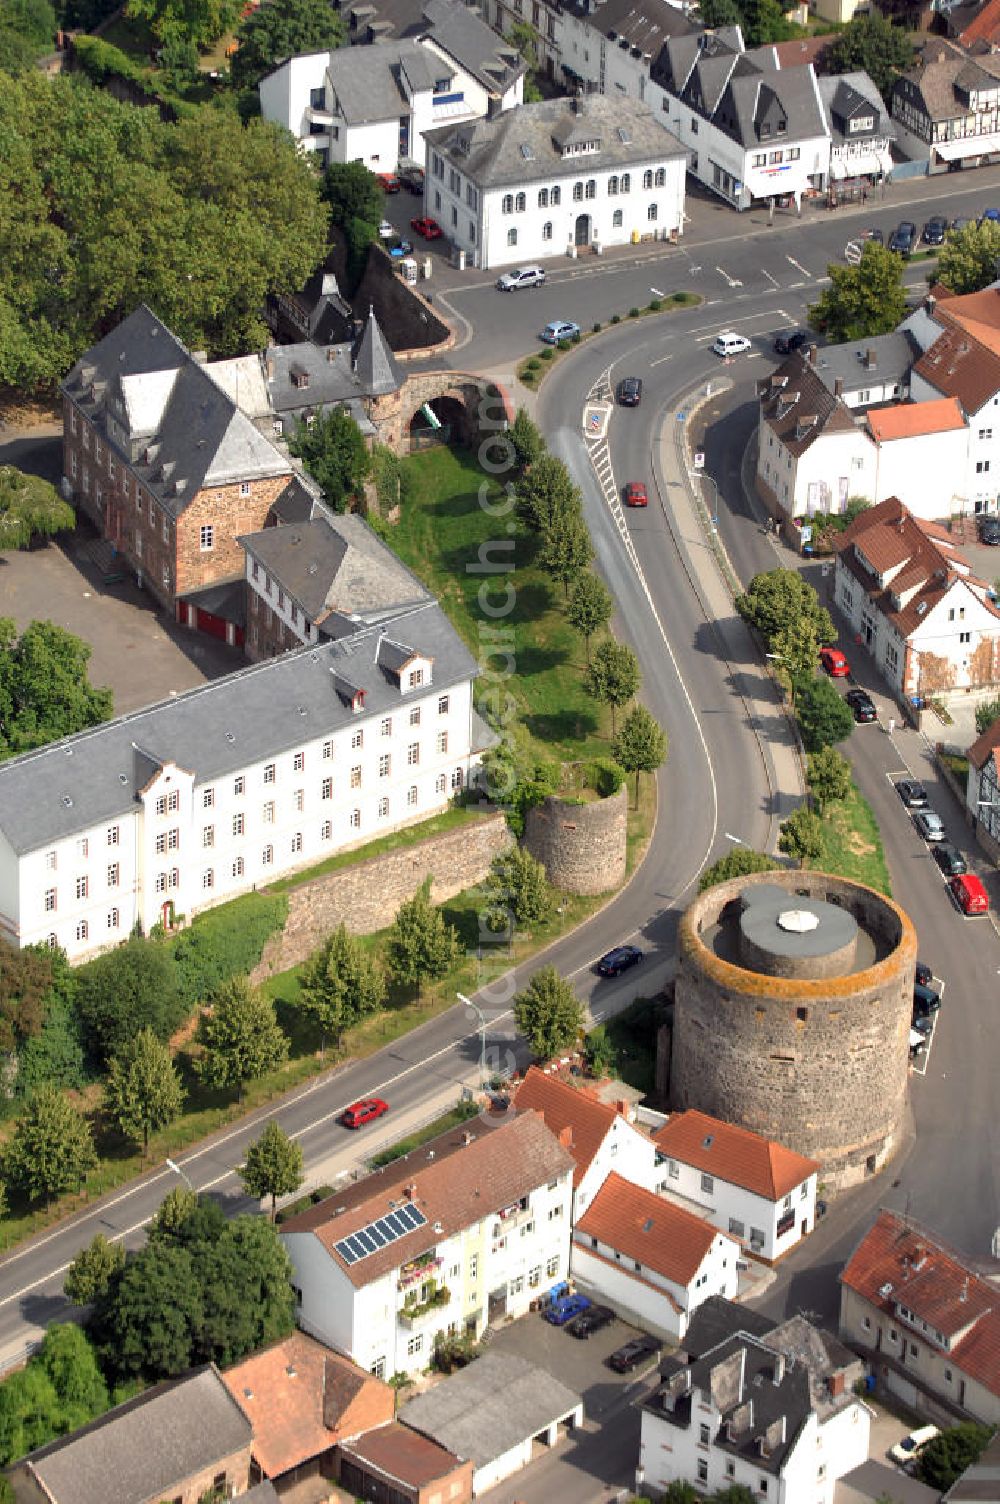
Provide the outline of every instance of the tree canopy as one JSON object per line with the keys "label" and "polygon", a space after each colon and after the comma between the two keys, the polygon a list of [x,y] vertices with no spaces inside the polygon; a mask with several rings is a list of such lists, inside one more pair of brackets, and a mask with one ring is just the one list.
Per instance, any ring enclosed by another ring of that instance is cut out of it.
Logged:
{"label": "tree canopy", "polygon": [[76,521],[76,514],[51,483],[40,477],[26,473],[9,464],[0,467],[0,552],[26,549],[34,537],[51,537],[60,532],[72,530]]}
{"label": "tree canopy", "polygon": [[147,21],[153,33],[161,42],[174,37],[181,37],[199,47],[208,48],[234,26],[240,13],[241,0],[127,0],[128,17]]}
{"label": "tree canopy", "polygon": [[957,295],[967,294],[984,289],[997,279],[1000,262],[1000,225],[993,221],[971,222],[960,230],[949,233],[939,253],[936,279]]}
{"label": "tree canopy", "polygon": [[31,1201],[43,1199],[47,1204],[56,1196],[79,1188],[88,1172],[97,1162],[90,1125],[55,1086],[43,1085],[28,1103],[18,1120],[3,1156],[4,1177]]}
{"label": "tree canopy", "polygon": [[546,1059],[573,1044],[581,1032],[583,1021],[583,1008],[571,984],[550,965],[542,968],[532,976],[526,988],[515,996],[513,1006],[515,1020],[537,1058]]}
{"label": "tree canopy", "polygon": [[235,109],[194,107],[174,124],[162,121],[158,111],[122,103],[74,73],[51,78],[30,74],[6,81],[0,96],[0,138],[4,141],[0,214],[0,381],[25,390],[54,385],[86,347],[144,300],[188,346],[223,356],[261,347],[269,336],[260,311],[271,292],[296,289],[309,276],[325,254],[328,213],[320,198],[318,176],[286,131],[256,118],[244,127]]}
{"label": "tree canopy", "polygon": [[816,591],[802,576],[798,570],[779,568],[753,576],[746,591],[737,597],[735,603],[740,616],[760,633],[770,647],[777,634],[802,620],[810,621],[814,626],[817,640],[822,644],[834,640],[836,633],[830,613],[821,605]]}
{"label": "tree canopy", "polygon": [[612,736],[616,736],[616,710],[630,701],[638,691],[641,681],[641,673],[636,655],[630,647],[610,637],[603,640],[595,650],[587,669],[586,688],[595,699],[612,707]]}
{"label": "tree canopy", "polygon": [[629,710],[613,743],[613,757],[625,773],[635,773],[635,800],[638,805],[641,772],[655,772],[665,760],[667,753],[667,735],[645,706],[637,704]]}
{"label": "tree canopy", "polygon": [[110,1243],[104,1234],[98,1233],[86,1247],[82,1249],[70,1265],[64,1285],[64,1292],[68,1300],[77,1305],[89,1305],[105,1293],[125,1263],[125,1251],[121,1243]]}
{"label": "tree canopy", "polygon": [[808,861],[817,859],[822,851],[822,822],[817,815],[801,805],[781,824],[778,844],[781,851],[799,861],[802,867]]}
{"label": "tree canopy", "polygon": [[491,928],[499,932],[512,931],[515,925],[533,925],[545,920],[551,908],[551,894],[543,865],[523,847],[516,845],[494,857],[484,885],[487,917]]}
{"label": "tree canopy", "polygon": [[273,1001],[245,976],[236,976],[221,985],[213,996],[211,1010],[201,1016],[197,1038],[204,1048],[197,1062],[198,1073],[209,1086],[225,1090],[235,1087],[239,1098],[247,1081],[259,1078],[282,1063],[288,1054],[288,1040],[278,1024]]}
{"label": "tree canopy", "polygon": [[850,735],[854,724],[851,709],[826,677],[814,678],[799,694],[796,710],[806,751],[811,753],[845,739]]}
{"label": "tree canopy", "polygon": [[166,1126],[180,1114],[184,1093],[168,1047],[148,1026],[126,1043],[120,1052],[111,1060],[105,1085],[105,1110],[122,1134],[147,1149],[150,1133]]}
{"label": "tree canopy", "polygon": [[186,1010],[177,990],[177,978],[170,951],[166,946],[134,937],[126,944],[95,958],[77,971],[76,1005],[89,1052],[100,1063],[124,1053],[143,1029],[150,1029],[158,1040],[165,1041],[184,1018]]}
{"label": "tree canopy", "polygon": [[28,751],[111,718],[113,701],[110,689],[94,689],[88,681],[87,666],[92,652],[88,645],[60,626],[48,621],[32,621],[19,636],[14,619],[0,616],[0,759]]}
{"label": "tree canopy", "polygon": [[288,446],[292,454],[302,459],[306,469],[322,490],[324,499],[334,511],[343,512],[351,498],[359,493],[371,467],[371,459],[359,426],[346,410],[338,408],[315,416],[309,425],[299,421],[288,440]]}
{"label": "tree canopy", "polygon": [[300,980],[300,1007],[314,1018],[324,1040],[329,1033],[338,1045],[344,1029],[377,1011],[385,1002],[386,986],[384,974],[375,957],[341,924],[305,963]]}
{"label": "tree canopy", "polygon": [[610,623],[614,608],[613,598],[601,579],[589,569],[577,576],[571,587],[566,614],[567,620],[584,639],[587,664],[591,662],[591,640],[594,634]]}
{"label": "tree canopy", "polygon": [[778,864],[766,854],[741,844],[705,869],[699,878],[699,892],[703,892],[711,887],[734,878],[762,872],[776,870]]}
{"label": "tree canopy", "polygon": [[903,282],[904,261],[900,256],[877,242],[869,240],[863,243],[860,262],[856,265],[829,264],[827,269],[830,281],[817,302],[809,307],[809,321],[812,327],[825,335],[831,343],[838,344],[889,333],[897,327],[906,315],[906,292]]}
{"label": "tree canopy", "polygon": [[917,1477],[940,1493],[950,1488],[967,1468],[979,1459],[992,1434],[991,1427],[972,1422],[967,1422],[947,1429],[922,1447],[917,1457],[916,1470]]}
{"label": "tree canopy", "polygon": [[343,20],[326,0],[267,0],[242,20],[236,31],[238,49],[231,61],[231,78],[238,88],[255,87],[266,73],[286,58],[333,49],[341,45],[345,36]]}
{"label": "tree canopy", "polygon": [[388,936],[388,959],[390,972],[400,982],[414,986],[419,997],[424,981],[442,978],[458,959],[460,948],[457,930],[445,921],[441,911],[432,904],[430,898],[430,881],[429,877],[412,899],[402,902]]}
{"label": "tree canopy", "polygon": [[5,1466],[53,1438],[78,1428],[105,1411],[111,1401],[93,1349],[81,1329],[71,1322],[50,1325],[39,1350],[29,1359],[27,1366],[0,1382],[0,1466]]}
{"label": "tree canopy", "polygon": [[248,1147],[245,1161],[240,1170],[241,1179],[246,1193],[260,1199],[271,1197],[271,1220],[274,1221],[277,1196],[291,1194],[299,1188],[303,1179],[303,1153],[301,1145],[289,1138],[277,1122],[271,1121],[257,1140]]}
{"label": "tree canopy", "polygon": [[808,754],[807,765],[807,784],[820,813],[824,813],[830,804],[846,799],[851,791],[853,781],[851,767],[846,757],[830,744]]}
{"label": "tree canopy", "polygon": [[912,36],[893,24],[874,8],[870,13],[855,15],[843,30],[833,38],[823,53],[822,71],[833,75],[859,70],[869,74],[888,106],[895,78],[910,66],[914,53]]}

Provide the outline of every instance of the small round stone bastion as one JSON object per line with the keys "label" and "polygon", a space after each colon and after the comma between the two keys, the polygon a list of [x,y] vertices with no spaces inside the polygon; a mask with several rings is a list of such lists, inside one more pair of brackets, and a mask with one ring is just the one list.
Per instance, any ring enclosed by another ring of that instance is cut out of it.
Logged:
{"label": "small round stone bastion", "polygon": [[624,784],[615,794],[588,802],[575,802],[550,795],[527,813],[524,846],[544,866],[548,880],[553,886],[573,894],[596,895],[620,887],[626,876],[627,790]]}
{"label": "small round stone bastion", "polygon": [[898,906],[873,890],[841,878],[815,872],[781,871],[741,877],[711,888],[693,903],[681,920],[670,1081],[672,1107],[695,1108],[749,1128],[822,1162],[821,1180],[829,1187],[847,1186],[879,1171],[897,1149],[905,1113],[916,940],[912,922]]}

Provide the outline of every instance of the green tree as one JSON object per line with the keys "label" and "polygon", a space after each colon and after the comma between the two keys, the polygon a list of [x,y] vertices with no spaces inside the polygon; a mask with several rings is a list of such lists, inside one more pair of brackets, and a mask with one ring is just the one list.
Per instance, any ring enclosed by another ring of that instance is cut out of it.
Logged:
{"label": "green tree", "polygon": [[813,623],[817,642],[824,643],[832,641],[836,634],[829,612],[821,605],[816,591],[802,576],[798,570],[780,568],[753,576],[746,591],[736,597],[735,605],[740,616],[762,636],[769,647],[779,632],[802,620]]}
{"label": "green tree", "polygon": [[13,1374],[0,1385],[0,1465],[5,1466],[60,1434],[61,1406],[50,1378],[38,1364],[29,1363],[27,1367]]}
{"label": "green tree", "polygon": [[110,1062],[104,1089],[104,1110],[120,1132],[147,1151],[150,1132],[164,1128],[179,1115],[183,1104],[184,1093],[167,1044],[161,1042],[149,1027],[139,1032]]}
{"label": "green tree", "polygon": [[128,0],[127,10],[130,18],[147,21],[156,38],[162,41],[173,35],[181,35],[199,47],[208,48],[234,27],[240,12],[239,0]]}
{"label": "green tree", "polygon": [[853,718],[850,708],[825,677],[812,680],[801,692],[797,706],[797,713],[806,752],[814,752],[847,738],[853,729]]}
{"label": "green tree", "polygon": [[948,235],[939,253],[937,279],[956,294],[968,294],[984,289],[996,280],[1000,261],[1000,225],[992,221],[971,222],[963,228]]}
{"label": "green tree", "polygon": [[822,67],[825,73],[838,74],[859,70],[869,74],[888,106],[895,78],[911,66],[913,59],[913,40],[905,31],[889,22],[878,10],[855,16],[825,49]]}
{"label": "green tree", "polygon": [[214,995],[211,1008],[199,1021],[198,1038],[204,1050],[197,1063],[198,1073],[209,1086],[223,1090],[236,1088],[238,1101],[242,1100],[243,1089],[247,1081],[257,1079],[282,1064],[288,1054],[288,1040],[277,1022],[273,1001],[245,976],[235,976],[220,986]]}
{"label": "green tree", "polygon": [[151,1379],[176,1376],[192,1366],[196,1359],[195,1337],[204,1324],[204,1296],[192,1250],[170,1241],[150,1240],[146,1247],[126,1260],[124,1267],[95,1308],[87,1325],[105,1373],[120,1378],[143,1376]]}
{"label": "green tree", "polygon": [[977,704],[975,711],[975,721],[977,733],[981,735],[987,730],[1000,715],[1000,696]]}
{"label": "green tree", "polygon": [[164,38],[159,55],[159,68],[168,86],[176,91],[182,91],[193,83],[199,71],[199,53],[197,44],[191,37],[179,31],[172,31]]}
{"label": "green tree", "polygon": [[255,88],[264,75],[286,58],[334,49],[342,45],[345,35],[343,21],[325,0],[269,0],[242,20],[235,31],[238,49],[231,62],[231,77],[236,88]]}
{"label": "green tree", "polygon": [[0,468],[0,552],[26,549],[33,538],[54,536],[61,532],[73,530],[76,522],[75,512],[49,481],[3,464]]}
{"label": "green tree", "polygon": [[374,174],[360,160],[344,163],[330,163],[325,170],[322,182],[322,195],[330,208],[332,223],[343,230],[354,218],[377,227],[384,213],[384,192]]}
{"label": "green tree", "polygon": [[189,1225],[200,1204],[198,1194],[185,1184],[174,1187],[164,1198],[159,1207],[150,1228],[149,1239],[162,1238],[169,1239],[176,1236],[182,1229]]}
{"label": "green tree", "polygon": [[645,706],[637,704],[629,710],[613,743],[613,757],[625,773],[635,773],[635,807],[638,808],[640,780],[640,774],[655,772],[663,763],[667,754],[667,735]]}
{"label": "green tree", "polygon": [[580,491],[573,483],[563,462],[550,454],[544,452],[517,481],[514,496],[517,516],[530,531],[544,535],[571,515],[579,515],[581,511]]}
{"label": "green tree", "polygon": [[612,722],[612,738],[616,733],[616,711],[632,699],[640,688],[641,676],[637,658],[631,648],[610,637],[603,640],[594,651],[593,658],[587,669],[586,688],[595,699],[611,706]]}
{"label": "green tree", "polygon": [[104,1296],[119,1274],[125,1263],[125,1253],[122,1244],[109,1242],[104,1234],[98,1233],[87,1247],[81,1250],[71,1264],[64,1282],[64,1292],[68,1300],[76,1305],[85,1306]]}
{"label": "green tree", "polygon": [[711,1504],[756,1504],[756,1497],[754,1493],[746,1484],[732,1483],[715,1491],[711,1496]]}
{"label": "green tree", "polygon": [[44,1199],[47,1205],[56,1196],[78,1188],[97,1161],[90,1125],[55,1087],[43,1085],[27,1105],[19,1118],[3,1159],[5,1179],[31,1200]]}
{"label": "green tree", "polygon": [[160,1041],[166,1041],[184,1018],[187,1010],[178,994],[176,974],[169,948],[161,943],[134,937],[126,944],[95,958],[77,971],[76,1006],[89,1052],[101,1063],[122,1053],[143,1029],[150,1029]]}
{"label": "green tree", "polygon": [[916,1465],[916,1477],[940,1493],[950,1488],[965,1470],[979,1459],[993,1433],[990,1427],[978,1423],[968,1422],[947,1429],[927,1443],[919,1452]]}
{"label": "green tree", "polygon": [[28,1040],[39,1035],[45,1020],[50,990],[52,986],[54,953],[42,946],[30,946],[18,951],[0,938],[0,1051],[9,1054],[17,1050]]}
{"label": "green tree", "polygon": [[512,931],[516,925],[533,926],[545,920],[551,909],[551,893],[543,865],[523,847],[516,845],[494,857],[484,887],[486,913],[490,927],[498,931]]}
{"label": "green tree", "polygon": [[807,756],[807,785],[820,813],[824,814],[831,803],[845,800],[850,794],[853,784],[850,762],[833,745],[826,745]]}
{"label": "green tree", "polygon": [[515,21],[509,30],[508,35],[527,64],[529,71],[524,80],[523,97],[526,104],[538,102],[542,95],[537,83],[538,47],[540,39],[538,32],[531,25],[524,21]]}
{"label": "green tree", "polygon": [[702,25],[709,30],[742,24],[742,14],[734,0],[700,0],[698,11]]}
{"label": "green tree", "polygon": [[906,292],[903,282],[904,263],[902,257],[875,241],[868,240],[863,243],[860,262],[856,265],[828,264],[829,285],[808,311],[810,325],[833,343],[839,344],[881,335],[893,331],[906,315]]}
{"label": "green tree", "polygon": [[792,815],[781,824],[778,844],[781,851],[797,860],[801,866],[819,857],[823,849],[822,823],[819,817],[802,805],[795,810]]}
{"label": "green tree", "polygon": [[614,1074],[617,1063],[617,1051],[613,1041],[604,1024],[599,1024],[585,1035],[584,1044],[584,1053],[588,1068],[595,1077]]}
{"label": "green tree", "polygon": [[310,426],[299,420],[287,443],[291,453],[302,460],[307,471],[322,489],[324,499],[333,510],[343,512],[351,498],[359,494],[371,467],[371,460],[360,428],[346,410],[338,408],[316,415]]}
{"label": "green tree", "polygon": [[303,1181],[303,1153],[301,1145],[291,1139],[275,1121],[268,1123],[260,1137],[248,1147],[244,1164],[240,1168],[241,1181],[247,1194],[262,1199],[268,1195],[271,1199],[271,1222],[275,1219],[277,1196],[288,1195],[299,1189]]}
{"label": "green tree", "polygon": [[415,895],[400,906],[388,936],[387,954],[390,973],[401,983],[415,987],[418,1000],[425,980],[440,980],[456,963],[460,953],[459,937],[455,928],[444,920],[443,913],[430,902],[430,881],[429,877]]}
{"label": "green tree", "polygon": [[560,975],[554,966],[546,966],[533,974],[526,988],[514,997],[513,1008],[516,1024],[527,1040],[536,1058],[546,1059],[567,1048],[577,1040],[583,1026],[583,1008],[571,984]]}
{"label": "green tree", "polygon": [[778,0],[743,0],[742,25],[747,46],[754,47],[790,40],[804,34],[802,28],[788,21]]}
{"label": "green tree", "polygon": [[780,628],[769,641],[775,670],[779,678],[788,689],[794,704],[803,687],[815,677],[820,647],[816,632],[815,622],[808,617],[801,617]]}
{"label": "green tree", "polygon": [[763,872],[776,870],[778,865],[774,860],[765,854],[743,845],[739,845],[703,871],[699,880],[699,892],[703,892],[716,885],[735,878]]}
{"label": "green tree", "polygon": [[613,598],[601,579],[590,570],[586,570],[575,579],[571,587],[566,614],[568,622],[584,639],[587,664],[591,662],[591,640],[594,634],[603,629],[611,620],[614,608]]}
{"label": "green tree", "polygon": [[508,436],[515,455],[518,467],[523,471],[535,464],[545,451],[545,443],[542,433],[524,408],[520,407],[508,431]]}
{"label": "green tree", "polygon": [[376,958],[341,924],[306,961],[300,981],[300,1007],[316,1020],[321,1034],[321,1049],[325,1050],[326,1034],[332,1035],[338,1048],[344,1029],[378,1011],[386,1001],[386,987],[384,974]]}
{"label": "green tree", "polygon": [[49,1378],[60,1404],[60,1432],[75,1431],[108,1408],[110,1400],[106,1384],[98,1366],[95,1352],[81,1328],[73,1322],[54,1324],[48,1328],[40,1349],[32,1360]]}
{"label": "green tree", "polygon": [[546,573],[563,585],[564,595],[568,602],[571,584],[581,577],[594,556],[594,550],[589,531],[581,513],[575,511],[543,532],[536,563]]}
{"label": "green tree", "polygon": [[32,621],[18,637],[16,625],[12,618],[0,618],[0,758],[28,751],[109,719],[112,713],[112,692],[108,689],[94,689],[88,682],[87,667],[92,651],[87,643],[50,621]]}

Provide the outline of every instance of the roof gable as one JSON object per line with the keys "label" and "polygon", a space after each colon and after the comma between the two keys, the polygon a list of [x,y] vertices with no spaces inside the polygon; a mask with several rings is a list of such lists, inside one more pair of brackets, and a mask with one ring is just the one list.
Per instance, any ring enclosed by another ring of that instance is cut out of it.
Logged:
{"label": "roof gable", "polygon": [[692,1283],[717,1238],[724,1236],[709,1222],[612,1172],[606,1179],[573,1231],[577,1241],[589,1236],[621,1253],[628,1259],[684,1288]]}
{"label": "roof gable", "polygon": [[537,1112],[572,1156],[575,1163],[574,1186],[578,1186],[611,1129],[618,1114],[615,1108],[599,1101],[558,1078],[532,1065],[517,1091],[515,1101],[519,1110],[530,1109]]}
{"label": "roof gable", "polygon": [[659,1153],[692,1166],[773,1202],[779,1201],[820,1169],[819,1163],[749,1130],[693,1110],[673,1114],[653,1136]]}

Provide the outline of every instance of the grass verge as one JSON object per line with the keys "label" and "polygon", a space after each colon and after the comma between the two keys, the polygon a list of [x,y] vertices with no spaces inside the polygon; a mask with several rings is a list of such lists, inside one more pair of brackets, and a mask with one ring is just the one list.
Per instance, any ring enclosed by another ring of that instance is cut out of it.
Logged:
{"label": "grass verge", "polygon": [[267,891],[273,893],[288,892],[337,870],[354,866],[388,852],[404,849],[468,823],[477,818],[475,807],[454,806],[430,818],[355,848],[340,852],[305,870],[268,884]]}
{"label": "grass verge", "polygon": [[542,350],[522,359],[517,368],[518,379],[532,390],[538,387],[546,374],[561,356],[604,330],[622,323],[658,314],[674,312],[681,308],[695,306],[703,302],[702,295],[685,291],[679,291],[660,299],[653,299],[646,307],[630,309],[627,314],[615,315],[605,324],[595,323],[589,331],[582,331],[580,336],[574,340],[561,342],[559,346],[545,346]]}
{"label": "grass verge", "polygon": [[605,1025],[606,1032],[615,1050],[617,1076],[627,1084],[647,1095],[654,1091],[657,1032],[664,1016],[662,1004],[657,999],[638,997],[628,1008],[608,1019]]}
{"label": "grass verge", "polygon": [[871,808],[855,785],[847,799],[830,806],[822,821],[823,851],[811,867],[865,884],[886,895],[891,897],[891,884],[878,824]]}
{"label": "grass verge", "polygon": [[422,1128],[403,1138],[371,1158],[368,1162],[369,1168],[373,1170],[389,1164],[434,1138],[478,1115],[482,1105],[477,1101],[459,1101],[453,1108]]}

